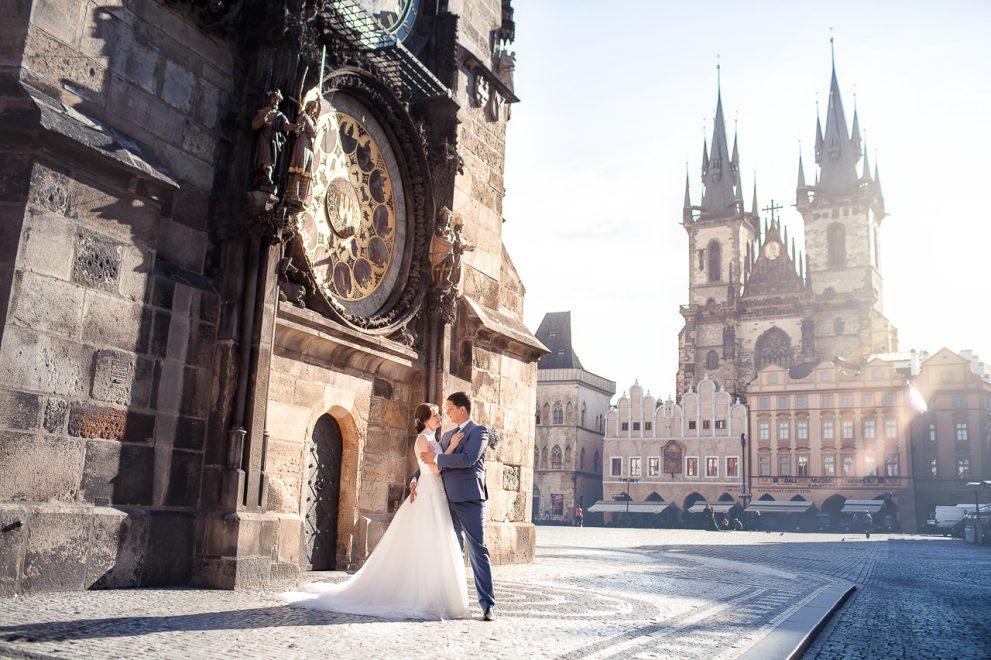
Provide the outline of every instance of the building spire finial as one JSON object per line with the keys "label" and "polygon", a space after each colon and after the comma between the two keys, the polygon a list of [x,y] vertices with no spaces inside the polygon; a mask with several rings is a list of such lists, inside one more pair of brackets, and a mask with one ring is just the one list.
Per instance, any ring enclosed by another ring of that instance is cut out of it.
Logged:
{"label": "building spire finial", "polygon": [[833,27],[830,27],[830,36],[831,58],[832,66],[835,73],[835,51],[833,31]]}

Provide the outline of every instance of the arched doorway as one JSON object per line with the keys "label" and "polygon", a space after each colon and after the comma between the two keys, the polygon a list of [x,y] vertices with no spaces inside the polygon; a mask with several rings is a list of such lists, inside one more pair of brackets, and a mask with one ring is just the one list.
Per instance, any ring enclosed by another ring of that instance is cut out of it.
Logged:
{"label": "arched doorway", "polygon": [[308,476],[305,500],[305,521],[304,526],[306,561],[308,570],[336,570],[337,544],[337,529],[339,509],[343,439],[340,426],[333,416],[324,413],[316,422],[309,447],[307,459],[308,465]]}

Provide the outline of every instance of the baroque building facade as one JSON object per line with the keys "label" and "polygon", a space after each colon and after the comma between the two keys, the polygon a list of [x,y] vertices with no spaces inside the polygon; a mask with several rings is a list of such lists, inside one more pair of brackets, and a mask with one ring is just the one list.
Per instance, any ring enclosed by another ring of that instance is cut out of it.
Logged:
{"label": "baroque building facade", "polygon": [[530,560],[535,536],[530,518],[536,361],[546,351],[521,322],[524,288],[501,241],[504,140],[513,93],[513,11],[509,0],[197,2],[174,0],[124,3],[59,1],[14,3],[4,21],[0,212],[0,552],[0,592],[184,584],[230,588],[290,581],[307,570],[360,567],[401,502],[413,463],[411,413],[417,404],[460,389],[474,393],[476,422],[497,426],[504,441],[487,453],[489,545],[495,562]]}
{"label": "baroque building facade", "polygon": [[605,422],[611,399],[616,390],[615,383],[586,370],[575,352],[571,340],[571,312],[547,313],[536,331],[536,338],[551,351],[538,361],[535,425],[533,499],[533,520],[573,521],[576,507],[587,508],[602,497],[603,488],[601,471]]}
{"label": "baroque building facade", "polygon": [[711,378],[703,377],[698,384],[683,393],[679,402],[657,400],[635,382],[607,414],[603,459],[603,499],[595,506],[611,520],[628,524],[644,514],[660,514],[668,524],[677,523],[677,512],[685,513],[698,503],[720,503],[728,508],[745,491],[744,448],[739,437],[748,430],[747,408]]}
{"label": "baroque building facade", "polygon": [[818,170],[813,184],[807,184],[800,154],[796,204],[805,224],[804,258],[777,215],[778,207],[772,201],[762,222],[755,185],[749,212],[745,207],[738,142],[735,135],[731,152],[725,128],[721,91],[718,95],[711,146],[704,143],[702,162],[703,192],[699,204],[693,204],[687,178],[682,221],[689,238],[689,301],[680,310],[685,322],[679,337],[679,367],[676,386],[681,393],[706,374],[725,384],[728,392],[745,397],[748,384],[766,364],[792,365],[840,356],[859,363],[869,355],[897,350],[897,332],[884,316],[880,259],[880,226],[886,212],[877,169],[872,172],[864,148],[856,109],[849,130],[834,66],[824,129],[817,117],[815,153]]}

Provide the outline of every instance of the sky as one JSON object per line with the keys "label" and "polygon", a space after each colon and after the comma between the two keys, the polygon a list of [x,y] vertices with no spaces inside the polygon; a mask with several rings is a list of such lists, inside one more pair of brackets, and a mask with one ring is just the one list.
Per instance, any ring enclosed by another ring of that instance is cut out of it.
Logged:
{"label": "sky", "polygon": [[617,382],[617,397],[636,380],[656,396],[674,396],[681,304],[688,303],[688,236],[681,224],[687,162],[693,203],[700,201],[703,131],[711,144],[719,62],[727,135],[738,131],[744,198],[749,210],[755,178],[759,205],[782,204],[781,220],[802,246],[802,219],[794,206],[800,149],[810,184],[814,178],[814,143],[817,101],[824,122],[831,71],[830,35],[835,39],[835,66],[849,126],[856,104],[872,166],[877,163],[888,215],[881,224],[884,313],[899,330],[899,350],[971,349],[991,363],[991,275],[991,218],[988,201],[991,167],[991,140],[986,124],[991,94],[991,3],[975,1],[782,2],[515,0],[515,91],[522,101],[513,106],[507,136],[503,239],[526,288],[524,321],[534,332],[546,312],[571,311],[573,347],[587,370]]}

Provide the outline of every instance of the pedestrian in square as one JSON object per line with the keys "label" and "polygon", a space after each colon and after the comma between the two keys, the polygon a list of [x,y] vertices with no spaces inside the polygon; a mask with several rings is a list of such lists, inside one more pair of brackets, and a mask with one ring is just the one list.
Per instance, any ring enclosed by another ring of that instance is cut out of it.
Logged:
{"label": "pedestrian in square", "polygon": [[873,517],[869,512],[865,512],[863,520],[864,522],[864,529],[867,540],[870,538],[873,528]]}

